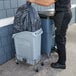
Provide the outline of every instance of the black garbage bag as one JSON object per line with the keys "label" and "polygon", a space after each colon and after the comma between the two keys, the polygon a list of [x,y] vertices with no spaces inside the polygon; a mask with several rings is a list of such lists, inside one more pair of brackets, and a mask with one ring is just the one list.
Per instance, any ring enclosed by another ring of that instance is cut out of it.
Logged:
{"label": "black garbage bag", "polygon": [[14,19],[14,33],[20,32],[23,31],[29,31],[33,32],[41,28],[41,23],[40,18],[37,11],[33,8],[35,7],[32,7],[31,3],[27,2],[27,3],[23,5],[18,8]]}

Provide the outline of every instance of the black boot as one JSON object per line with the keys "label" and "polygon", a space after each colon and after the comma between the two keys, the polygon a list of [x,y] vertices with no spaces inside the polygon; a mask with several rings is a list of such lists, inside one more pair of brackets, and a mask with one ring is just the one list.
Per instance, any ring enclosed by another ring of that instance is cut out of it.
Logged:
{"label": "black boot", "polygon": [[58,62],[54,63],[52,63],[51,66],[52,68],[59,69],[66,69],[66,65],[65,64],[61,64]]}

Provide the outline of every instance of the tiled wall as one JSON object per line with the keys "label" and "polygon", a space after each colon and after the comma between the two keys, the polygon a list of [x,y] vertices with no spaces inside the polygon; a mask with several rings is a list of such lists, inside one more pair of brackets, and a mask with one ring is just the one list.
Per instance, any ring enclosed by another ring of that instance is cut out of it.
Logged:
{"label": "tiled wall", "polygon": [[[9,16],[14,16],[15,13],[17,8],[18,7],[26,2],[26,0],[0,0],[0,20],[2,18],[11,17]],[[39,10],[46,9],[46,7],[36,6],[38,5],[33,4],[33,7],[34,5],[36,9]],[[49,8],[48,6],[47,8]]]}
{"label": "tiled wall", "polygon": [[[15,13],[17,8],[18,7],[26,2],[26,0],[0,0],[0,19],[12,16],[14,16]],[[53,6],[46,7],[40,6],[33,4],[33,7],[34,5],[36,9],[39,10],[43,10],[48,8],[52,8]],[[76,3],[76,0],[70,0],[73,2],[71,3]]]}
{"label": "tiled wall", "polygon": [[76,4],[76,0],[71,0],[71,3]]}
{"label": "tiled wall", "polygon": [[[26,0],[0,0],[0,20],[2,18],[9,17],[14,15],[18,6]],[[23,2],[20,2],[21,1]]]}
{"label": "tiled wall", "polygon": [[76,22],[76,7],[75,9],[75,24]]}

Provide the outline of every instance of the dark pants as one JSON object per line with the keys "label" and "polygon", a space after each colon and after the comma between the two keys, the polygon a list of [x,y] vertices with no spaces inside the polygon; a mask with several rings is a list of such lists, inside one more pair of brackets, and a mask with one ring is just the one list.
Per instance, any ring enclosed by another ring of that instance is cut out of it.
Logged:
{"label": "dark pants", "polygon": [[66,62],[66,33],[68,26],[69,23],[72,17],[72,14],[70,10],[69,11],[61,12],[57,11],[55,14],[54,21],[55,19],[55,28],[56,26],[55,37],[56,35],[55,39],[58,50],[59,58],[58,62],[62,64],[65,64]]}

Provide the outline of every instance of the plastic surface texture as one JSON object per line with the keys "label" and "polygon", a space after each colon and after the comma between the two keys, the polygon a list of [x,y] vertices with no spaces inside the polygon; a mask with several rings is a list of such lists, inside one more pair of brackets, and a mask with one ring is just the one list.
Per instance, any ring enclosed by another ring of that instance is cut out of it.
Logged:
{"label": "plastic surface texture", "polygon": [[41,17],[41,25],[43,32],[41,42],[41,49],[42,53],[44,53],[48,55],[48,57],[50,53],[52,48],[55,46],[55,30],[54,23],[53,19],[50,19],[50,16],[46,16],[45,14],[46,18]]}
{"label": "plastic surface texture", "polygon": [[14,42],[12,37],[13,31],[13,25],[10,25],[6,26],[0,27],[0,64],[2,64],[13,58],[15,55],[15,51],[13,42]]}
{"label": "plastic surface texture", "polygon": [[21,61],[26,60],[26,62],[32,65],[33,65],[39,61],[41,56],[41,35],[43,31],[42,30],[42,29],[37,30],[39,31],[32,32],[26,31],[14,34],[13,36],[15,44],[16,54],[17,60]]}

